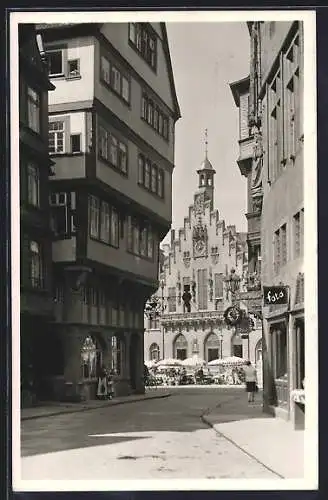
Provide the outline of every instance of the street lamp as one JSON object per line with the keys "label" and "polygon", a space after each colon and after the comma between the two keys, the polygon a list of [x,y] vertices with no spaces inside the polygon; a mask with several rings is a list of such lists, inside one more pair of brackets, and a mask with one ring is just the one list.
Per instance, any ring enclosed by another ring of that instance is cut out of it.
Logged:
{"label": "street lamp", "polygon": [[231,302],[234,302],[236,293],[239,290],[241,279],[237,274],[234,268],[232,268],[229,276],[225,278],[226,285],[227,287],[227,291],[231,293]]}

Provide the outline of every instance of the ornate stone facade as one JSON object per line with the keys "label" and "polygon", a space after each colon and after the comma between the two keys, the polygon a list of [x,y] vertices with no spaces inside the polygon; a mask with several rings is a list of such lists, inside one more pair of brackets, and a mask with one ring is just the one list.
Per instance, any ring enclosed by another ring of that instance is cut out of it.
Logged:
{"label": "ornate stone facade", "polygon": [[[196,354],[207,361],[221,357],[236,355],[249,358],[254,362],[259,354],[261,333],[260,328],[250,332],[249,342],[236,333],[234,327],[227,327],[224,321],[223,312],[232,303],[227,280],[232,270],[240,277],[240,290],[244,290],[248,262],[246,234],[237,232],[235,226],[226,224],[224,220],[220,218],[218,210],[213,209],[214,195],[214,179],[215,171],[206,154],[205,159],[198,171],[199,183],[198,189],[194,195],[194,203],[189,207],[188,216],[184,218],[184,226],[177,231],[171,230],[171,244],[164,247],[164,258],[159,289],[156,294],[162,302],[164,312],[156,325],[153,320],[145,319],[145,361],[157,356],[161,358],[186,358]],[[247,308],[246,301],[243,307]]]}

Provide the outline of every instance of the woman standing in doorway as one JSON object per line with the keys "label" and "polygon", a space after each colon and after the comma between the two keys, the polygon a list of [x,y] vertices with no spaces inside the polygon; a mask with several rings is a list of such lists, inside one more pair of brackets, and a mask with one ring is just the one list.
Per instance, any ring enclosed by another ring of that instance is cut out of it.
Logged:
{"label": "woman standing in doorway", "polygon": [[246,386],[246,390],[248,394],[248,401],[249,403],[254,402],[254,395],[256,391],[257,377],[257,373],[255,367],[253,367],[250,361],[247,361],[246,365],[244,368]]}

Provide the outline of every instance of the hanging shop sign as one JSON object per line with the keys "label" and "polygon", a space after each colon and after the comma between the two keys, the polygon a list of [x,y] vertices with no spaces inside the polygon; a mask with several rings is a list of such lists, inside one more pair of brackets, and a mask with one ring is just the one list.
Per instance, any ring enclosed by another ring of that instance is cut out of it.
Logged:
{"label": "hanging shop sign", "polygon": [[236,306],[230,306],[225,310],[224,314],[224,318],[227,325],[232,326],[237,325],[241,320],[242,316],[242,312],[240,308]]}
{"label": "hanging shop sign", "polygon": [[273,286],[269,287],[265,286],[263,288],[264,301],[264,305],[275,305],[288,304],[288,287],[284,286]]}

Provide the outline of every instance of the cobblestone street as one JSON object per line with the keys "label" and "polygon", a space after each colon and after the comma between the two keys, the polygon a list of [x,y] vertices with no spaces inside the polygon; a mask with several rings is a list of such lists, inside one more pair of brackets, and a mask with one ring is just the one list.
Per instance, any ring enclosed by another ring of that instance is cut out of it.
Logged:
{"label": "cobblestone street", "polygon": [[[195,478],[212,479],[224,478],[277,479],[278,475],[245,453],[231,442],[211,428],[202,419],[202,415],[209,412],[208,408],[222,407],[221,422],[228,422],[246,419],[263,417],[260,401],[249,407],[245,401],[245,392],[241,389],[175,389],[169,398],[152,400],[117,406],[101,408],[97,410],[22,421],[22,479],[72,480],[77,479],[142,479]],[[233,409],[234,415],[224,411],[224,405],[235,401]]]}

